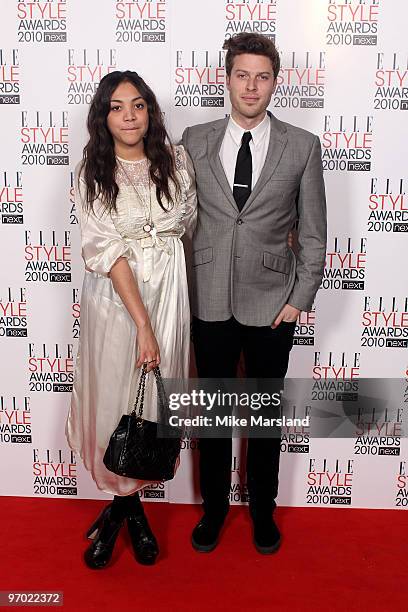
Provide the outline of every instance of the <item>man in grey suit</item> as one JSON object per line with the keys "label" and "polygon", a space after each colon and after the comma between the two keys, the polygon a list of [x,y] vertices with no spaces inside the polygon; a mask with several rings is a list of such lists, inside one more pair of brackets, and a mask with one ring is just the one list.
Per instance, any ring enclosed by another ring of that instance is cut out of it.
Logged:
{"label": "man in grey suit", "polygon": [[[301,311],[310,311],[323,274],[326,246],[326,205],[319,137],[279,120],[266,110],[275,89],[280,66],[279,55],[272,41],[260,34],[242,33],[225,41],[227,82],[232,108],[230,118],[186,128],[182,141],[192,159],[196,175],[198,202],[198,219],[193,241],[193,286],[192,290],[193,338],[198,376],[205,378],[232,378],[236,376],[240,353],[244,353],[246,377],[283,379],[286,374],[296,321]],[[280,544],[280,534],[273,518],[278,487],[280,438],[248,438],[247,463],[247,482],[255,548],[265,554],[276,551]],[[203,501],[204,515],[193,531],[192,544],[197,551],[209,552],[215,548],[229,507],[232,449],[232,440],[200,438],[200,484]],[[296,255],[288,246],[288,234],[296,223],[298,234]]]}

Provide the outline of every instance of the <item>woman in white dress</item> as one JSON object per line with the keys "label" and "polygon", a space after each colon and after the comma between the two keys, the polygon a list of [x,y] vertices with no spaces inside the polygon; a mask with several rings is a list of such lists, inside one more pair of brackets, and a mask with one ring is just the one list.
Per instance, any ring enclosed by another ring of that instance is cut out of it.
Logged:
{"label": "woman in white dress", "polygon": [[[90,137],[75,173],[76,205],[79,213],[85,274],[81,298],[81,328],[71,405],[66,424],[66,435],[70,448],[79,454],[99,489],[115,496],[88,531],[88,537],[94,540],[83,556],[89,568],[102,568],[109,562],[120,527],[126,518],[134,551],[138,561],[145,564],[154,564],[158,553],[158,545],[145,516],[137,491],[150,483],[116,475],[105,468],[103,458],[110,437],[122,415],[132,410],[141,367],[145,362],[147,371],[160,364],[163,378],[187,378],[189,365],[190,323],[185,257],[181,236],[191,236],[196,219],[196,198],[193,166],[183,147],[170,145],[155,95],[137,73],[116,71],[103,77],[90,107],[87,124]],[[155,388],[154,376],[150,374],[146,386],[144,418],[156,420],[152,410]]]}

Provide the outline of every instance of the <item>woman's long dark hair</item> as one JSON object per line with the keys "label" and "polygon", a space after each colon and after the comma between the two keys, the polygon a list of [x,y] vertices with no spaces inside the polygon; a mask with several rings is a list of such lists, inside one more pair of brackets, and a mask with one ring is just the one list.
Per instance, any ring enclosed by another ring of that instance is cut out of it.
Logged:
{"label": "woman's long dark hair", "polygon": [[172,198],[169,187],[169,180],[173,182],[177,193],[179,193],[180,186],[176,173],[174,154],[164,125],[162,113],[154,93],[141,77],[134,71],[115,71],[102,78],[90,106],[87,121],[87,126],[90,136],[88,144],[84,147],[82,165],[86,187],[86,207],[92,210],[96,197],[101,200],[107,211],[116,210],[116,200],[119,190],[115,179],[116,163],[113,138],[107,126],[107,117],[111,108],[111,96],[121,82],[129,82],[135,86],[147,105],[149,120],[149,127],[144,139],[144,147],[146,156],[150,163],[149,173],[152,181],[156,188],[156,196],[161,207],[166,210],[162,203],[162,195],[166,197],[169,202],[174,204]]}

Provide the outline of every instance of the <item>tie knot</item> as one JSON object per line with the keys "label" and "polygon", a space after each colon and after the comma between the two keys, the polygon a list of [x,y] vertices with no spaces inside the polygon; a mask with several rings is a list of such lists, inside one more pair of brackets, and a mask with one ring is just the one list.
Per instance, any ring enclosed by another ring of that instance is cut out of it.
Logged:
{"label": "tie knot", "polygon": [[248,145],[252,138],[252,136],[251,132],[248,131],[243,133],[241,144],[245,146]]}

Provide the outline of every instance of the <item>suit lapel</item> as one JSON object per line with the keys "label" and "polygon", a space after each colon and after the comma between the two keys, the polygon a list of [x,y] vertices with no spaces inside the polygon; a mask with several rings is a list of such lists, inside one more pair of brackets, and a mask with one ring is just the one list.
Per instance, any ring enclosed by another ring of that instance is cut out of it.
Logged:
{"label": "suit lapel", "polygon": [[270,179],[275,171],[280,160],[287,143],[287,136],[285,127],[280,124],[273,115],[270,115],[271,124],[269,145],[265,161],[260,175],[249,197],[242,210],[245,211],[251,204],[261,191],[266,184]]}
{"label": "suit lapel", "polygon": [[[249,197],[242,210],[245,211],[255,199],[272,176],[276,169],[287,143],[287,139],[286,128],[268,111],[271,123],[270,138],[266,159],[260,175]],[[226,197],[237,213],[239,211],[221,162],[219,154],[228,123],[228,118],[224,123],[215,127],[208,135],[208,158],[211,169]]]}
{"label": "suit lapel", "polygon": [[219,154],[228,123],[228,119],[226,119],[224,124],[219,127],[215,127],[208,135],[208,158],[211,169],[226,197],[237,213],[238,210],[236,203],[227,178],[222,165]]}

